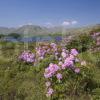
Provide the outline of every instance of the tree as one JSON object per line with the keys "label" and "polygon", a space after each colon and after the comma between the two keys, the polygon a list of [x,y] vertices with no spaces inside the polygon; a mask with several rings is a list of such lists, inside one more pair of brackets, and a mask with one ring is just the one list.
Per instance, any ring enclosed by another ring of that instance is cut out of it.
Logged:
{"label": "tree", "polygon": [[5,35],[4,34],[0,34],[0,39],[4,37]]}
{"label": "tree", "polygon": [[8,34],[9,37],[13,37],[15,39],[21,38],[21,35],[17,33],[12,33]]}

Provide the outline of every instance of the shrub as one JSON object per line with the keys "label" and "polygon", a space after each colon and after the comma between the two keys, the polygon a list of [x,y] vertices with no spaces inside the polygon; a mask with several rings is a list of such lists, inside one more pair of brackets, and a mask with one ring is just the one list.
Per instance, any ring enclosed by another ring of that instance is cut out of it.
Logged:
{"label": "shrub", "polygon": [[82,34],[78,36],[73,38],[71,41],[72,42],[69,42],[66,46],[68,49],[75,48],[79,50],[79,52],[84,52],[92,47],[95,43],[95,42],[90,35],[86,34]]}

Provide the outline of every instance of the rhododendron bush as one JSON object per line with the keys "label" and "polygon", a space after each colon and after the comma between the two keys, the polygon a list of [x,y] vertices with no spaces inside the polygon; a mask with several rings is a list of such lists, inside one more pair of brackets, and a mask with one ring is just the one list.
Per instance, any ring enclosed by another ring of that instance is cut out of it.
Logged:
{"label": "rhododendron bush", "polygon": [[[19,59],[19,60],[23,62],[30,63],[34,66],[33,67],[37,68],[37,65],[41,65],[45,60],[45,59],[49,58],[44,64],[44,66],[39,66],[40,68],[43,67],[44,72],[42,77],[44,77],[45,81],[45,91],[44,91],[47,97],[52,99],[62,98],[66,98],[68,94],[70,96],[75,95],[79,95],[84,92],[90,91],[87,84],[88,84],[88,79],[91,79],[92,75],[89,71],[90,71],[89,66],[88,68],[88,63],[84,60],[79,57],[79,52],[74,48],[70,50],[69,50],[64,47],[60,45],[58,45],[54,43],[42,43],[36,47],[34,52],[30,51],[25,51],[20,54]],[[50,57],[52,57],[52,60],[50,60]],[[46,63],[46,67],[45,65]]]}

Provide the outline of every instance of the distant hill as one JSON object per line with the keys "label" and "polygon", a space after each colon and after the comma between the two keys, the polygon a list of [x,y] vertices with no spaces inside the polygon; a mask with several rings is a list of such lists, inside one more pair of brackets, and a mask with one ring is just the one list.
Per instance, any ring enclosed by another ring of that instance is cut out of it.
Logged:
{"label": "distant hill", "polygon": [[1,27],[0,28],[0,34],[6,34],[10,33],[14,31],[14,28]]}
{"label": "distant hill", "polygon": [[28,33],[28,36],[30,36],[43,35],[56,33],[60,32],[58,33],[69,34],[73,34],[78,33],[76,34],[80,33],[78,34],[83,33],[87,33],[92,31],[93,30],[100,30],[100,24],[95,25],[89,26],[77,28],[64,28],[61,26],[60,26],[49,28],[44,27],[35,25],[23,25],[22,27],[14,28],[0,27],[0,34],[5,34],[14,33],[23,34],[21,35],[26,34]]}
{"label": "distant hill", "polygon": [[23,34],[27,34],[28,32],[28,35],[37,35],[41,34],[39,35],[49,33],[48,29],[44,27],[37,26],[33,25],[24,25],[24,26],[16,28],[12,28],[0,27],[0,34],[5,34],[14,33]]}

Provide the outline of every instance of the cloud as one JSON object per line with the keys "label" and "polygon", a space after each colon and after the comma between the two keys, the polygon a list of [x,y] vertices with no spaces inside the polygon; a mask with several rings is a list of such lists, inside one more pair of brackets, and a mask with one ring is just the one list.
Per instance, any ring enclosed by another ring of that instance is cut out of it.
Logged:
{"label": "cloud", "polygon": [[74,20],[74,21],[71,22],[72,25],[74,25],[78,23],[78,22]]}
{"label": "cloud", "polygon": [[64,26],[69,26],[71,23],[69,21],[65,21],[61,24]]}
{"label": "cloud", "polygon": [[74,25],[78,23],[76,20],[72,20],[74,21],[65,21],[61,24],[64,26],[67,26]]}

